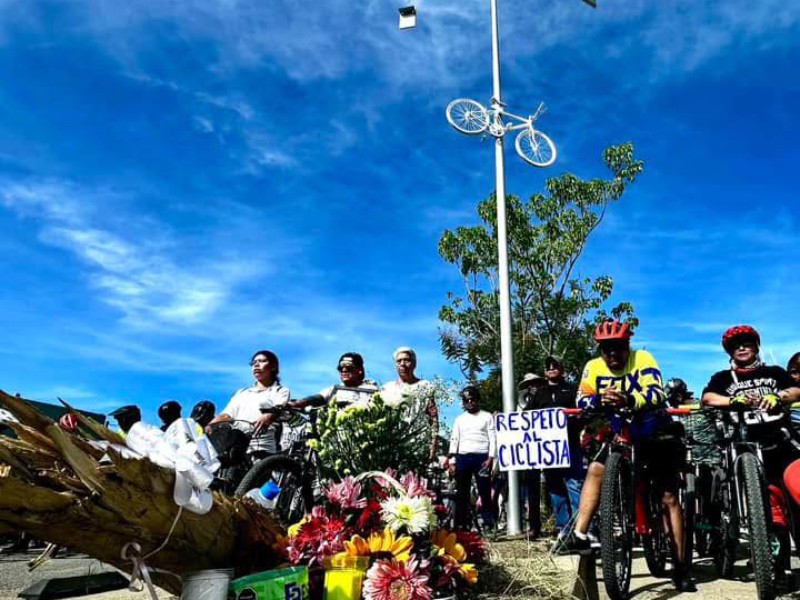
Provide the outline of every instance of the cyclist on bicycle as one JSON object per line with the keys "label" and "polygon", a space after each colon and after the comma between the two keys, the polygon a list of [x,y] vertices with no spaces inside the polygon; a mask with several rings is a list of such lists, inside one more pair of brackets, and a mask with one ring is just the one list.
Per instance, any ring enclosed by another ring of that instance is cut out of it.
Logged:
{"label": "cyclist on bicycle", "polygon": [[294,408],[302,409],[308,406],[322,406],[328,403],[335,397],[337,404],[346,405],[367,405],[378,388],[375,382],[365,379],[365,374],[363,357],[359,354],[354,352],[347,352],[340,356],[337,367],[340,377],[341,384],[326,387],[317,394],[293,401],[289,405]]}
{"label": "cyclist on bicycle", "polygon": [[673,408],[686,404],[691,404],[696,402],[693,396],[693,392],[689,391],[686,382],[679,378],[670,378],[665,387],[667,402]]}
{"label": "cyclist on bicycle", "polygon": [[277,434],[273,424],[274,414],[263,413],[261,409],[267,409],[286,404],[290,397],[290,391],[279,382],[279,360],[274,352],[267,350],[258,350],[252,357],[250,363],[255,381],[255,385],[237,391],[220,414],[212,420],[211,424],[227,421],[235,421],[234,427],[252,434],[247,453],[261,457],[277,452]]}
{"label": "cyclist on bicycle", "polygon": [[755,406],[768,411],[778,410],[782,405],[800,400],[800,385],[782,367],[765,365],[760,358],[759,351],[761,342],[759,333],[752,327],[747,325],[738,325],[728,329],[722,336],[722,346],[730,357],[730,368],[718,372],[713,375],[703,391],[702,400],[704,404],[714,407]]}
{"label": "cyclist on bicycle", "polygon": [[722,345],[730,358],[730,368],[718,372],[713,375],[703,391],[702,400],[705,405],[717,408],[757,407],[773,415],[762,417],[761,424],[748,427],[749,433],[762,442],[762,455],[765,474],[770,486],[770,499],[774,524],[780,527],[786,527],[787,523],[780,483],[789,464],[800,457],[800,445],[795,439],[788,414],[781,411],[781,407],[800,400],[800,387],[781,366],[764,365],[759,354],[761,340],[759,333],[750,325],[737,325],[726,330],[722,337]]}
{"label": "cyclist on bicycle", "polygon": [[[630,338],[633,334],[628,324],[615,321],[605,321],[596,328],[594,337],[599,347],[600,357],[590,360],[585,367],[578,390],[577,404],[579,408],[589,409],[603,406],[630,409],[635,415],[631,430],[633,441],[637,445],[641,462],[649,467],[653,480],[663,493],[662,501],[669,517],[669,530],[675,558],[673,574],[673,581],[677,589],[687,591],[695,590],[684,565],[683,514],[677,497],[684,452],[679,437],[665,435],[672,429],[671,419],[661,409],[666,408],[666,397],[663,389],[661,372],[653,356],[645,350],[630,350]],[[564,541],[561,552],[577,552],[590,550],[588,531],[592,519],[599,506],[606,461],[614,435],[612,424],[601,419],[593,424],[594,433],[584,435],[583,446],[590,465],[583,485],[575,529]]]}

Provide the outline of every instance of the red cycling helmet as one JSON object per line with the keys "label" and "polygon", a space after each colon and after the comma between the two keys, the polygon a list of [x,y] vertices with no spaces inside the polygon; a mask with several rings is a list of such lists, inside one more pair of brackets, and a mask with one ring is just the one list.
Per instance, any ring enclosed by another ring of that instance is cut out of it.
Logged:
{"label": "red cycling helmet", "polygon": [[726,330],[722,336],[722,345],[726,352],[730,353],[733,348],[733,343],[737,340],[744,337],[754,339],[757,345],[760,347],[761,342],[759,333],[752,327],[748,325],[737,325]]}
{"label": "red cycling helmet", "polygon": [[633,333],[627,323],[621,323],[616,320],[609,320],[603,322],[597,326],[594,336],[595,341],[599,342],[609,340],[628,340],[632,337]]}
{"label": "red cycling helmet", "polygon": [[75,414],[68,412],[61,416],[58,422],[59,426],[64,430],[71,433],[77,430],[78,426],[78,420]]}

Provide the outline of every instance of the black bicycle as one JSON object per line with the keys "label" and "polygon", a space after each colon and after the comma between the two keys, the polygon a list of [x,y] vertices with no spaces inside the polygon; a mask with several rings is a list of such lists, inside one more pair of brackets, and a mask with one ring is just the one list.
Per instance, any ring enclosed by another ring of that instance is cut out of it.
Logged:
{"label": "black bicycle", "polygon": [[282,405],[268,409],[263,409],[261,413],[272,413],[275,417],[275,421],[295,430],[299,433],[286,449],[257,461],[253,464],[242,478],[234,492],[235,495],[242,496],[252,489],[261,487],[272,479],[280,490],[276,498],[274,511],[283,522],[291,524],[298,522],[321,498],[322,494],[318,453],[306,443],[312,436],[312,417],[304,411]]}
{"label": "black bicycle", "polygon": [[[633,443],[630,429],[635,415],[630,409],[602,407],[583,411],[579,409],[566,409],[567,414],[589,417],[594,413],[612,415],[620,420],[621,427],[613,441],[609,442],[609,453],[606,461],[599,508],[600,548],[604,583],[607,593],[612,600],[626,600],[630,593],[634,540],[638,536],[644,551],[647,566],[654,577],[665,577],[667,561],[673,553],[667,527],[668,516],[662,502],[663,492],[653,479],[649,466],[639,461],[637,445]],[[669,443],[676,441],[676,433],[669,431],[649,441]],[[663,414],[682,414],[674,409],[663,409]]]}
{"label": "black bicycle", "polygon": [[720,432],[723,452],[723,468],[715,472],[712,484],[712,504],[720,508],[720,515],[712,530],[711,543],[716,568],[719,575],[727,578],[731,577],[740,542],[744,540],[748,545],[759,600],[772,600],[777,596],[778,557],[781,553],[781,539],[773,531],[767,484],[763,468],[762,445],[757,436],[750,435],[753,428],[764,426],[768,418],[767,413],[758,409],[747,407],[735,409],[715,411]]}

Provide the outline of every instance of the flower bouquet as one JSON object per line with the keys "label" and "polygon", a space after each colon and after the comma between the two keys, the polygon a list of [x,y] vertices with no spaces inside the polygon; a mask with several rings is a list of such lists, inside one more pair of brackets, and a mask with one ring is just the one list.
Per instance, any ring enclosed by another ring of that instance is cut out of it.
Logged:
{"label": "flower bouquet", "polygon": [[400,472],[420,472],[428,463],[431,444],[432,431],[424,408],[404,406],[394,407],[384,403],[379,393],[375,393],[367,405],[356,404],[341,408],[336,406],[335,397],[330,405],[321,411],[317,422],[318,438],[310,443],[318,449],[325,477],[339,480],[343,477],[360,473],[390,469]]}
{"label": "flower bouquet", "polygon": [[300,522],[289,528],[288,553],[291,564],[314,566],[361,563],[365,570],[361,595],[365,600],[424,600],[455,595],[458,591],[477,581],[478,574],[477,565],[487,560],[488,546],[478,535],[470,532],[450,531],[438,527],[433,499],[436,495],[428,489],[426,480],[410,472],[396,480],[391,473],[371,471],[357,477],[347,476],[341,482],[329,484],[325,490],[325,501]]}

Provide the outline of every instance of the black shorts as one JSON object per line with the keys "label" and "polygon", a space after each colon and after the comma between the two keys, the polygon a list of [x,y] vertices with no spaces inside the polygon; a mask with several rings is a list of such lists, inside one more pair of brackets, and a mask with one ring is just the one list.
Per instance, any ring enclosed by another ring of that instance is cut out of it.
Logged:
{"label": "black shorts", "polygon": [[[641,472],[664,491],[677,493],[680,486],[681,474],[684,468],[686,451],[683,443],[678,436],[662,436],[641,441],[635,449],[636,453],[636,463]],[[590,444],[587,456],[590,463],[595,462],[605,465],[609,455],[611,443],[598,441]]]}

